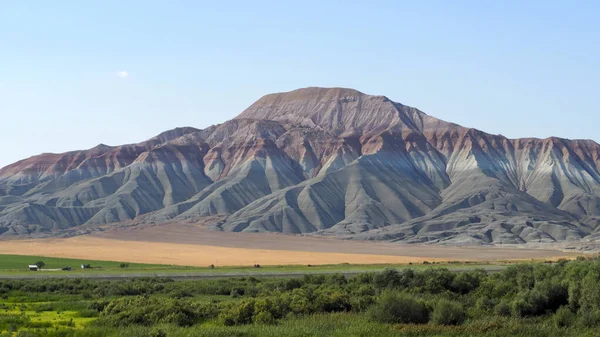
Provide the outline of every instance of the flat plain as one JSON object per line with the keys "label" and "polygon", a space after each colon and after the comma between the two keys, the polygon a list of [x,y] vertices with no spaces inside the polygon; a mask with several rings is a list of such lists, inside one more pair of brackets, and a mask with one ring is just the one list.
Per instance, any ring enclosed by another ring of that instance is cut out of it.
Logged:
{"label": "flat plain", "polygon": [[107,231],[91,235],[68,238],[58,238],[3,241],[0,245],[0,254],[29,255],[52,257],[126,262],[180,266],[251,266],[255,264],[267,265],[329,265],[346,263],[351,264],[399,264],[452,261],[493,261],[547,259],[576,256],[576,253],[547,249],[532,249],[490,246],[460,247],[436,245],[389,243],[365,241],[346,241],[334,239],[276,234],[240,233],[209,231],[196,226],[179,224],[141,228],[137,230],[128,229]]}

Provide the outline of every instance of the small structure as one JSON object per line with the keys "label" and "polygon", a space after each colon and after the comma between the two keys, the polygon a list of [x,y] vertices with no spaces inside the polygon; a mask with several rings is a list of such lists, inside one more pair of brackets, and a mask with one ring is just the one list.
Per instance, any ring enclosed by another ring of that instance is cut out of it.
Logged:
{"label": "small structure", "polygon": [[35,265],[28,265],[29,270],[32,271],[37,271],[39,270],[38,266],[34,264]]}
{"label": "small structure", "polygon": [[82,264],[81,267],[81,269],[87,269],[88,267],[88,265]]}

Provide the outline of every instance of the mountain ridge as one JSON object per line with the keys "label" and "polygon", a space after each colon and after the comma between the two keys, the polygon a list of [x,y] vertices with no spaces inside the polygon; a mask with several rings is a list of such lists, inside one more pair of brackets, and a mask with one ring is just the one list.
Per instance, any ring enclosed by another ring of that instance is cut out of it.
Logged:
{"label": "mountain ridge", "polygon": [[238,231],[270,231],[337,236],[345,238],[416,242],[439,242],[460,244],[546,242],[580,240],[595,233],[600,221],[600,145],[592,140],[570,140],[556,137],[511,139],[444,121],[385,97],[368,95],[353,89],[311,87],[288,92],[265,95],[233,119],[201,130],[189,127],[169,130],[144,142],[113,147],[103,146],[60,154],[44,154],[25,159],[0,169],[0,235],[52,235],[85,227],[97,230],[118,222],[139,224],[179,221],[195,221],[217,230]]}

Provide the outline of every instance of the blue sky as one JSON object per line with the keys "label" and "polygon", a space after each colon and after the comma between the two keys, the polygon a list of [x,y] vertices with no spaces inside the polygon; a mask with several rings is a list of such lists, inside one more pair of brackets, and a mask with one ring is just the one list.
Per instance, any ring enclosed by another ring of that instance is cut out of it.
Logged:
{"label": "blue sky", "polygon": [[142,141],[175,126],[205,127],[232,118],[264,94],[311,86],[335,86],[355,88],[366,93],[385,95],[393,100],[416,107],[436,117],[508,137],[534,136],[600,139],[600,1],[298,1],[130,1],[40,1],[0,0],[0,167],[33,154],[89,148],[101,143],[114,145]]}

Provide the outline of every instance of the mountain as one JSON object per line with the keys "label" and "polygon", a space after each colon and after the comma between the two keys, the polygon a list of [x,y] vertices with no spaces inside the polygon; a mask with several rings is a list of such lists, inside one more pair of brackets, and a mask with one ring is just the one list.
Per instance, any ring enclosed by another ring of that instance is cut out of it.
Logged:
{"label": "mountain", "polygon": [[443,121],[382,96],[367,95],[352,89],[336,88],[306,88],[289,92],[266,95],[232,120],[205,129],[181,128],[165,132],[145,142],[114,147],[99,145],[91,149],[60,154],[44,154],[19,161],[0,170],[0,235],[54,235],[62,233],[102,229],[115,223],[142,224],[184,221],[200,223],[215,230],[296,233],[309,233],[357,239],[460,244],[548,242],[594,238],[600,223],[600,145],[590,140],[542,139],[510,139]]}

